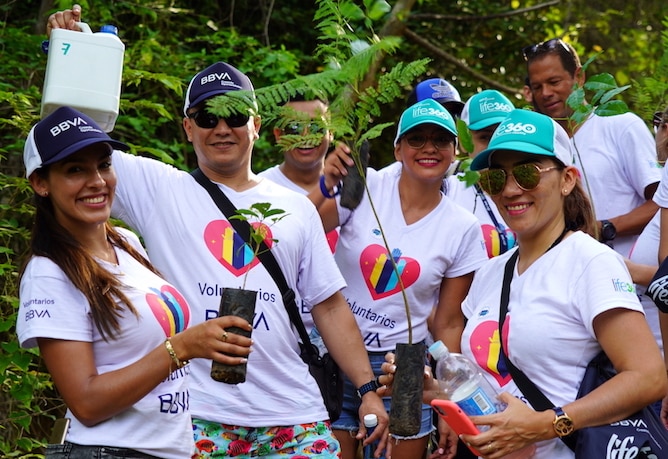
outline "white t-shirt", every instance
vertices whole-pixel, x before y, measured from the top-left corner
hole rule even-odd
[[[511,284],[507,318],[504,325],[504,348],[515,365],[523,371],[556,406],[562,406],[575,400],[587,364],[600,350],[593,328],[594,317],[608,310],[620,307],[642,312],[634,287],[622,258],[608,247],[581,232],[575,232],[537,260],[522,274],[518,275],[516,265]],[[468,321],[462,336],[462,353],[480,366],[483,374],[493,387],[500,392],[506,391],[527,402],[513,381],[500,355],[500,343],[498,329],[500,298],[505,264],[515,249],[492,259],[477,272],[468,295],[461,307]],[[537,443],[538,449],[532,459],[572,459],[575,455],[558,439]]]
[[[292,425],[328,419],[317,384],[300,358],[297,337],[285,309],[278,287],[258,259],[238,257],[239,240],[224,238],[232,233],[231,226],[205,189],[189,174],[161,162],[116,151],[113,156],[113,164],[119,179],[112,213],[138,230],[156,267],[183,292],[192,308],[192,323],[196,324],[217,316],[223,287],[241,288],[245,272],[250,268],[246,288],[258,291],[252,336],[254,343],[249,358],[246,382],[236,385],[215,382],[210,376],[211,360],[192,359],[191,412],[193,417],[222,423],[252,427]],[[305,197],[267,180],[262,180],[258,185],[241,192],[219,185],[237,208],[249,208],[254,203],[271,202],[273,208],[284,210],[288,215],[270,228],[271,237],[278,240],[271,249],[289,283],[308,304],[317,305],[345,286],[325,239],[321,221],[312,203]]]
[[[579,129],[571,140],[573,144],[574,163],[582,173],[583,187],[590,192],[597,220],[609,219],[629,212],[646,201],[644,191],[647,186],[660,180],[661,173],[656,156],[655,142],[648,128],[638,116],[631,112],[619,115],[602,117],[593,114]],[[614,250],[627,258],[636,236],[618,236],[612,242]]]
[[[119,321],[121,332],[116,338],[104,341],[92,319],[90,305],[81,291],[74,286],[63,271],[51,259],[36,256],[29,261],[20,285],[20,304],[17,322],[17,334],[22,347],[37,347],[37,337],[88,342],[92,344],[97,371],[102,374],[130,365],[163,343],[166,338],[184,329],[191,319],[188,303],[174,287],[142,265],[125,251],[115,248],[119,263],[116,265],[99,260],[100,265],[119,276],[126,287],[124,291],[138,312],[138,317],[128,311]],[[68,410],[67,416],[72,420],[66,439],[71,442],[84,445],[103,445],[130,448],[152,455],[165,458],[189,458],[194,448],[190,415],[188,411],[189,400],[188,381],[189,365],[174,372],[134,405],[122,412],[92,427],[86,427]],[[143,254],[138,238],[130,232],[119,228],[129,241]]]
[[[481,189],[478,193],[475,186],[468,186],[458,178],[464,174],[456,174],[446,178],[444,182],[446,190],[445,194],[458,204],[475,215],[479,220],[489,259],[502,253],[502,243],[499,233],[504,232],[506,239],[506,251],[516,245],[516,237],[514,233],[505,223],[492,199],[485,193]],[[490,211],[494,217],[493,220]]]
[[[307,196],[310,191],[303,188],[293,182],[280,170],[280,166],[276,165],[261,172],[258,175],[274,182],[289,189]],[[310,331],[314,326],[309,306],[300,301],[299,303],[301,306],[300,310],[306,329]],[[331,252],[334,253],[338,241],[339,233],[338,229],[334,229],[326,234],[327,241],[329,245]]]
[[[476,271],[487,258],[479,224],[474,216],[444,196],[436,208],[417,222],[407,225],[401,211],[398,184],[401,168],[395,168],[394,172],[367,170],[367,183],[390,248],[397,264],[411,309],[413,343],[426,339],[428,334],[427,318],[433,307],[437,305],[440,286],[444,277],[456,277]],[[393,350],[398,342],[408,342],[408,329],[405,308],[399,282],[395,275],[367,196],[353,212],[339,205],[340,236],[335,257],[348,285],[343,291],[357,320],[368,351],[376,352]]]
[[[661,174],[661,180],[658,188],[653,197],[654,202],[656,202],[660,207],[664,208],[668,208],[668,167],[663,167]]]
[[[658,261],[658,253],[660,233],[660,212],[657,212],[640,234],[630,253],[630,259],[637,263],[651,265],[657,265]],[[648,323],[653,333],[662,352],[663,352],[663,342],[659,322],[659,311],[652,299],[645,294],[647,287],[646,285],[636,284],[636,290],[644,310]]]

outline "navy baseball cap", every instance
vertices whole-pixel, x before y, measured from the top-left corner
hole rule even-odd
[[[445,106],[453,116],[459,116],[464,106],[458,91],[451,83],[444,79],[440,78],[431,78],[423,81],[417,84],[410,94],[407,101],[407,107],[411,106],[418,102],[428,99],[433,99]]]
[[[187,116],[187,110],[214,96],[224,94],[231,91],[243,90],[254,91],[254,88],[250,79],[243,73],[234,67],[224,62],[217,62],[195,75],[190,82],[186,92],[183,111],[185,116]]]
[[[125,151],[130,150],[127,145],[119,141],[114,140],[96,124],[92,118],[70,107],[60,107],[32,127],[28,135],[24,148],[24,164],[26,168],[26,177],[30,176],[34,171],[44,166],[55,163],[88,146],[99,143],[109,143],[113,148]]]

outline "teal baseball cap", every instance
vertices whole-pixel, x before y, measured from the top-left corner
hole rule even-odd
[[[529,154],[555,158],[566,166],[573,165],[573,157],[571,150],[570,140],[566,131],[551,118],[545,115],[532,111],[520,109],[514,109],[501,123],[494,132],[487,149],[479,153],[473,160],[470,166],[471,170],[479,170],[488,168],[491,154],[497,151],[506,150],[521,152]]]
[[[457,131],[455,122],[452,116],[445,107],[433,99],[425,99],[407,108],[402,114],[399,121],[397,133],[394,142],[395,147],[399,142],[400,138],[408,131],[422,124],[433,124],[444,128],[454,136],[457,137]]]
[[[501,123],[515,107],[509,99],[497,90],[485,90],[474,95],[467,100],[461,114],[461,118],[467,125],[469,129],[474,131],[483,129],[495,124]]]

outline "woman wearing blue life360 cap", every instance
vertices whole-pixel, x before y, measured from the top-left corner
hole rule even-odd
[[[593,211],[580,183],[579,174],[573,165],[567,134],[550,117],[524,110],[514,110],[498,127],[488,147],[473,160],[472,169],[481,171],[480,185],[492,198],[503,218],[518,237],[518,247],[489,261],[477,273],[461,309],[468,319],[461,341],[462,353],[478,364],[483,375],[496,388],[507,407],[502,413],[472,418],[476,425],[490,425],[489,429],[478,435],[466,435],[462,438],[488,459],[498,459],[535,443],[536,449],[532,459],[573,459],[575,454],[560,438],[578,429],[615,422],[663,397],[668,387],[664,364],[656,342],[649,328],[622,257],[590,235],[596,228]],[[589,394],[576,400],[579,385],[588,362],[602,350],[606,352],[618,374]],[[500,348],[512,363],[522,371],[556,407],[536,412],[510,376]],[[501,291],[504,284],[509,286],[508,314],[501,315]],[[427,393],[433,394],[438,386],[428,383]]]
[[[315,200],[327,231],[340,225],[340,234],[335,257],[347,285],[342,291],[351,307],[363,336],[374,370],[378,375],[386,352],[394,350],[397,343],[408,343],[408,324],[400,284],[404,285],[410,308],[414,344],[427,339],[429,332],[454,351],[458,351],[464,320],[460,306],[475,272],[487,258],[479,223],[475,217],[443,195],[441,188],[442,181],[455,156],[456,130],[453,118],[443,106],[432,99],[426,99],[407,108],[401,116],[394,144],[394,156],[400,165],[381,171],[367,170],[366,177],[368,187],[390,249],[388,254],[367,195],[355,210],[342,207],[337,199],[328,199],[321,193]],[[343,459],[353,459],[361,435],[351,436],[349,432],[357,432],[359,400],[351,384],[347,382],[343,414],[332,426],[342,446]],[[424,455],[432,426],[432,411],[429,405],[423,405],[422,429],[417,435],[392,443],[392,459],[413,459]],[[330,154],[326,160],[323,179],[324,193],[333,198],[331,191],[345,173],[345,165],[353,163],[350,156]],[[401,277],[401,284],[393,274],[391,257],[396,261]],[[428,326],[427,319],[434,306],[436,310],[433,326]],[[385,399],[388,410],[391,400]]]

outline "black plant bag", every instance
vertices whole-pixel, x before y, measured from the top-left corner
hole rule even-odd
[[[320,389],[324,404],[329,414],[330,421],[333,422],[339,418],[342,410],[343,400],[343,392],[344,386],[343,375],[336,363],[329,353],[320,356],[317,347],[309,342],[308,344],[300,343],[301,352],[300,355],[302,359],[309,367],[310,373],[316,381]],[[308,345],[312,349],[310,353]]]
[[[627,418],[611,424],[581,429],[575,433],[577,439],[575,451],[575,459],[607,459],[611,458],[658,459],[668,458],[668,432],[662,423],[659,417],[651,407],[646,407]],[[600,352],[588,365],[577,396],[581,398],[601,385],[614,376],[616,372],[605,352]]]

